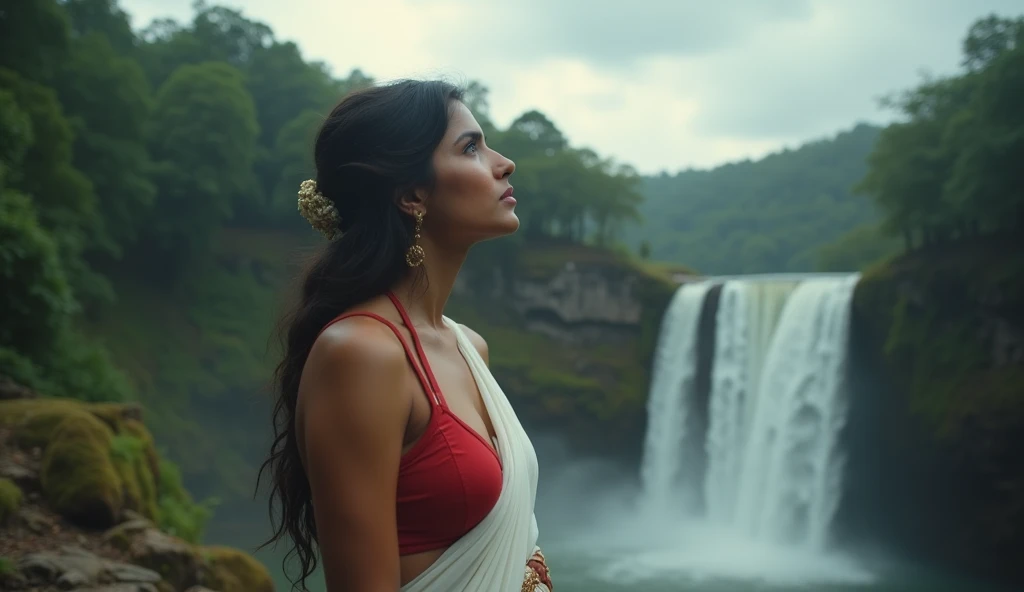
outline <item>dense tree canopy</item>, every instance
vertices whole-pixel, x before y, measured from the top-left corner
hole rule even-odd
[[[929,81],[889,101],[905,118],[885,129],[869,159],[869,170],[857,190],[872,197],[884,211],[883,231],[901,237],[907,247],[1018,227],[1024,222],[1024,135],[1024,27],[1024,18],[1004,19],[993,16],[978,21],[971,28],[963,43],[965,72],[955,76]]]

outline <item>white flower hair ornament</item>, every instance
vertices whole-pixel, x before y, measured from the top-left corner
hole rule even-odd
[[[298,193],[298,209],[302,216],[310,223],[313,228],[325,236],[328,240],[332,240],[340,234],[338,226],[340,217],[333,203],[318,191],[317,185],[314,180],[305,180],[300,185],[300,189]]]

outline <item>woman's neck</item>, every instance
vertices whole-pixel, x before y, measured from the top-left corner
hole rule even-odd
[[[446,249],[423,238],[420,243],[424,250],[424,260],[420,267],[411,269],[392,291],[404,305],[412,321],[439,330],[443,325],[444,310],[452,291],[459,272],[468,254],[466,249]]]

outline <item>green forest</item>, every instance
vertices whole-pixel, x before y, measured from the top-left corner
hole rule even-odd
[[[821,259],[821,247],[852,228],[878,220],[877,209],[870,200],[854,195],[851,188],[867,171],[867,158],[878,138],[880,129],[864,123],[830,138],[808,143],[796,149],[777,152],[759,160],[730,163],[710,170],[691,170],[645,178],[644,193],[646,198],[640,209],[644,223],[628,227],[629,242],[650,250],[652,258],[683,262],[705,273],[718,274],[813,271],[826,265]]]
[[[0,375],[47,395],[91,402],[141,401],[158,445],[179,465],[185,481],[204,503],[187,510],[200,522],[220,502],[251,499],[255,466],[265,452],[269,409],[265,384],[275,361],[273,330],[289,282],[318,239],[295,209],[299,182],[311,175],[311,141],[319,123],[344,94],[376,83],[360,69],[339,77],[324,64],[306,59],[296,43],[276,38],[271,28],[229,8],[197,1],[191,21],[158,20],[137,31],[114,0],[24,0],[0,10]],[[572,142],[538,110],[524,113],[504,128],[489,118],[487,87],[470,80],[466,99],[496,149],[513,159],[522,231],[498,245],[485,244],[471,256],[470,269],[509,268],[529,250],[581,247],[609,253],[639,267],[679,264],[706,274],[862,269],[901,253],[920,251],[984,235],[1020,231],[1024,213],[1024,19],[989,17],[977,21],[962,39],[963,71],[953,76],[924,82],[889,99],[900,119],[885,129],[864,125],[755,161],[651,177]]]

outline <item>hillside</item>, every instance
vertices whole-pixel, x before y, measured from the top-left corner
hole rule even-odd
[[[652,258],[689,264],[704,273],[717,274],[805,271],[816,271],[819,248],[861,225],[875,222],[878,217],[870,198],[851,194],[851,189],[867,171],[867,158],[879,135],[880,129],[863,123],[831,138],[808,143],[796,149],[775,153],[759,160],[730,163],[710,170],[689,170],[673,175],[646,177],[642,189],[645,199],[640,209],[644,225],[629,230],[627,240],[634,248],[647,241]]]

